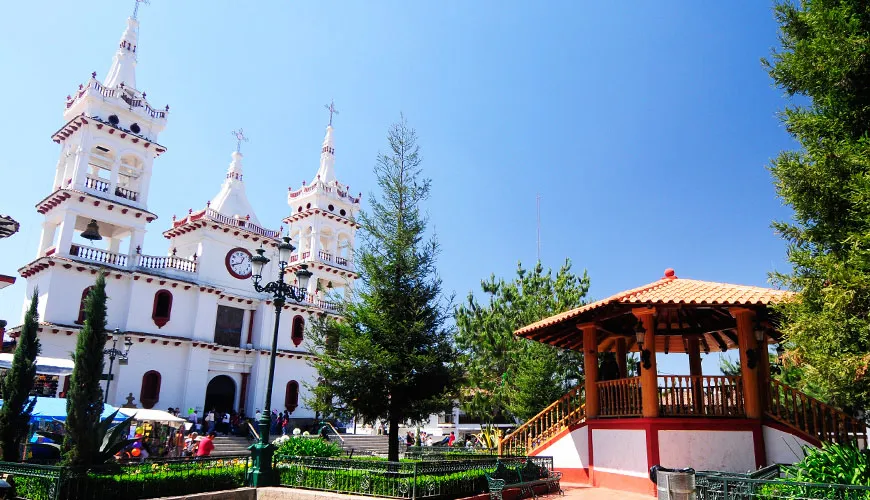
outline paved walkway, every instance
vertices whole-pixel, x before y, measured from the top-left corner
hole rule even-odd
[[[639,494],[601,488],[594,488],[582,484],[562,483],[562,487],[565,493],[564,500],[650,500],[656,497]],[[556,499],[561,497],[554,496],[550,498]]]

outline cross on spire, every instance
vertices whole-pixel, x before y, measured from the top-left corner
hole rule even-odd
[[[338,110],[334,107],[334,100],[332,100],[329,105],[324,105],[325,107],[329,112],[330,113],[329,126],[332,126],[333,116],[333,114],[339,114]]]
[[[151,4],[150,3],[150,0],[134,0],[135,5],[132,17],[133,19],[137,19],[138,10],[140,3],[147,5]]]
[[[240,152],[241,142],[247,142],[250,140],[244,135],[244,131],[241,127],[240,129],[232,131],[232,135],[237,139],[237,145],[236,152]]]

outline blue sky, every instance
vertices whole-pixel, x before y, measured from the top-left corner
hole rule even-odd
[[[443,249],[440,265],[445,287],[461,300],[489,274],[513,275],[518,259],[531,265],[536,258],[535,195],[541,194],[542,261],[553,268],[569,257],[578,272],[589,269],[593,299],[658,279],[667,267],[675,268],[678,276],[746,284],[766,285],[768,271],[788,269],[783,242],[770,230],[770,221],[790,215],[775,195],[766,165],[781,149],[795,147],[775,115],[786,103],[758,62],[778,42],[770,3],[763,1],[705,2],[592,2],[428,1],[252,2],[155,0],[140,9],[138,84],[153,104],[171,106],[168,127],[159,139],[169,150],[155,162],[149,209],[159,215],[146,237],[146,253],[163,254],[168,247],[161,235],[173,216],[204,205],[219,189],[234,146],[230,131],[241,126],[252,139],[244,148],[247,187],[260,221],[276,228],[287,213],[286,191],[314,177],[328,114],[322,106],[334,98],[340,113],[335,119],[337,176],[366,197],[376,187],[371,174],[377,152],[385,149],[387,128],[402,112],[417,130],[433,192],[428,208]],[[0,123],[0,170],[5,180],[0,210],[22,222],[21,232],[0,242],[0,273],[11,274],[35,256],[42,220],[33,205],[49,193],[59,149],[49,137],[62,123],[64,99],[95,70],[103,78],[134,2],[110,0],[73,1],[11,2],[0,19],[0,93],[4,118]],[[0,292],[0,316],[17,325],[24,296],[23,278]],[[685,359],[673,354],[659,362],[660,372],[687,373]],[[705,373],[715,373],[716,354],[705,361]]]

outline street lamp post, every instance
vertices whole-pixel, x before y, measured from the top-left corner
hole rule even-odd
[[[110,363],[107,379],[106,389],[104,397],[104,403],[108,403],[110,385],[112,380],[113,365],[116,358],[119,358],[119,364],[126,364],[128,357],[129,351],[133,344],[131,337],[127,336],[125,337],[124,342],[125,349],[122,351],[116,348],[121,336],[121,331],[117,328],[113,331],[112,340],[112,347],[108,349],[103,349],[103,355],[109,355]]]
[[[285,270],[290,256],[294,249],[289,237],[284,237],[283,242],[278,245],[278,260],[279,272],[277,281],[269,282],[261,286],[263,268],[270,260],[264,256],[264,248],[256,249],[257,255],[252,258],[252,277],[254,289],[258,292],[265,292],[271,294],[275,309],[275,320],[269,367],[265,404],[259,423],[259,441],[250,447],[252,454],[251,485],[255,487],[268,486],[273,482],[272,463],[272,456],[274,452],[274,447],[269,441],[272,388],[274,376],[280,316],[283,306],[288,299],[298,302],[304,300],[308,281],[312,275],[305,264],[300,265],[300,269],[295,273],[298,281],[298,287],[292,286],[284,281]]]

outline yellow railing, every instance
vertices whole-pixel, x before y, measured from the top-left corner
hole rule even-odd
[[[740,417],[744,416],[744,397],[741,376],[697,376],[667,375],[658,377],[659,415],[664,416]]]
[[[598,393],[599,397],[599,416],[638,416],[642,414],[642,400],[639,376],[638,377],[628,378],[597,382]]]
[[[585,402],[582,385],[573,389],[515,430],[500,441],[498,450],[500,455],[527,455],[563,430],[572,425],[582,422],[585,418]]]
[[[851,443],[857,442],[865,447],[867,442],[866,428],[861,422],[842,411],[828,405],[776,380],[771,380],[766,412],[769,417],[785,425],[808,435],[822,442]]]

